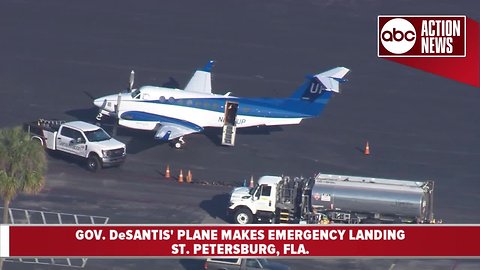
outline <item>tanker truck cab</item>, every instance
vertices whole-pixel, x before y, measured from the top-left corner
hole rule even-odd
[[[230,204],[228,211],[229,211],[229,215],[233,215],[234,222],[238,224],[249,224],[258,221],[272,223],[273,221],[276,208],[276,192],[278,183],[282,180],[282,177],[276,176],[264,176],[259,179],[257,186],[251,188],[241,187],[233,189],[231,193]]]

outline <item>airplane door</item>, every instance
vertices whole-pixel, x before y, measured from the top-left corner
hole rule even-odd
[[[224,121],[222,137],[222,145],[234,146],[236,133],[236,120],[238,108],[238,103],[229,101],[226,101],[225,106]]]

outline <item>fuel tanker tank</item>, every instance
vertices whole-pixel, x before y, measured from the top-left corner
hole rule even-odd
[[[425,220],[433,219],[433,181],[418,182],[401,180],[374,178],[369,178],[354,176],[318,174],[315,178],[314,184],[311,190],[311,201],[312,207],[323,211],[328,210],[337,210],[356,213],[361,213],[372,214],[380,216],[393,216],[414,218],[420,221]]]

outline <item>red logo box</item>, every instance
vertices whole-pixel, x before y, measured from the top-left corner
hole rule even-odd
[[[438,15],[434,16],[428,15],[379,15],[377,22],[377,51],[378,57],[466,57],[466,16],[460,15]]]

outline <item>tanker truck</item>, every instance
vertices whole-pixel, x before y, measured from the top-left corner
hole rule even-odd
[[[433,212],[433,199],[434,181],[412,181],[340,175],[320,174],[310,178],[281,176],[263,176],[258,180],[258,184],[254,188],[240,187],[234,188],[230,195],[230,204],[227,212],[236,224],[262,223],[292,223],[307,224],[330,223],[358,224],[387,223],[395,224],[408,223],[414,224],[423,223],[435,223]]]

